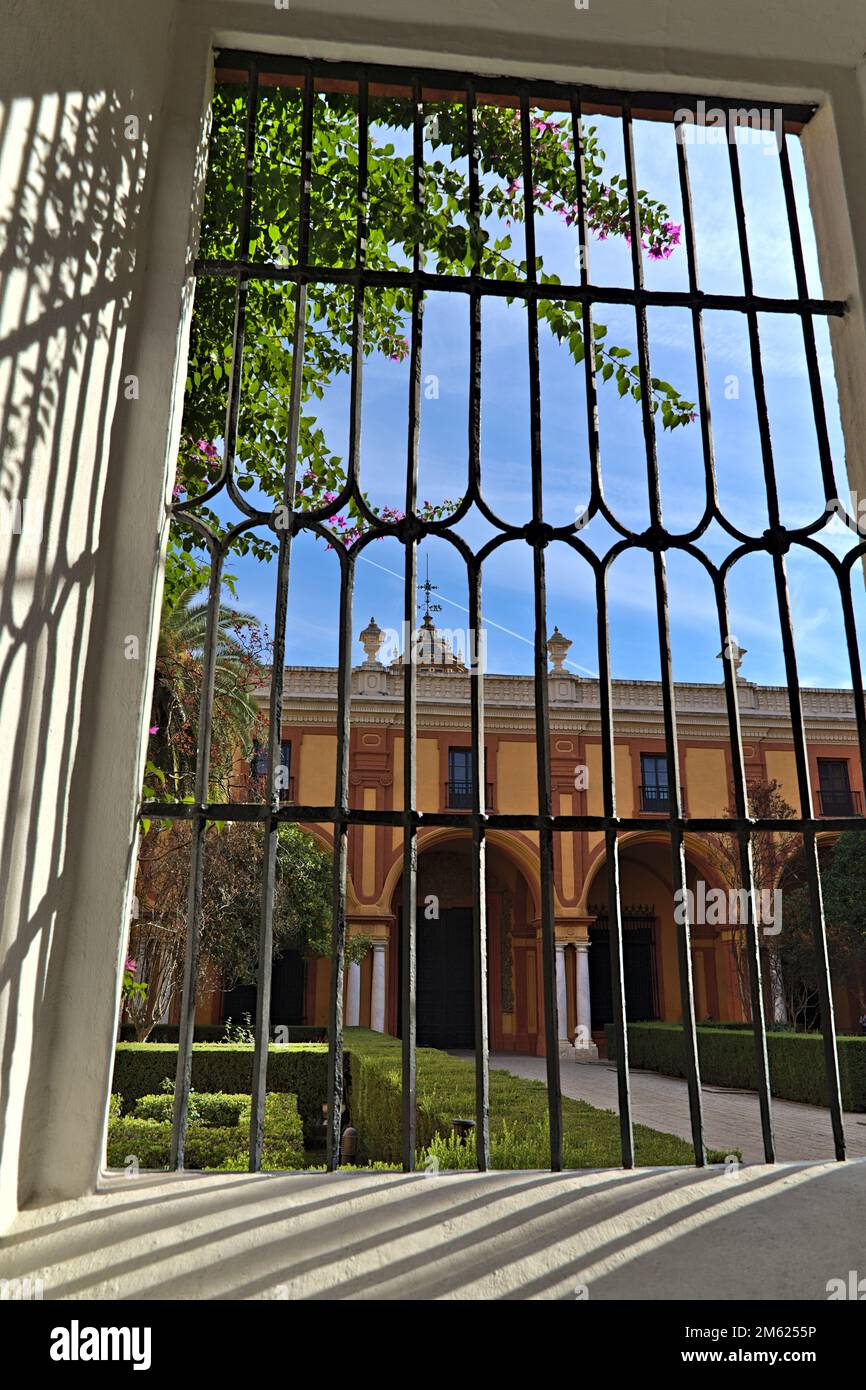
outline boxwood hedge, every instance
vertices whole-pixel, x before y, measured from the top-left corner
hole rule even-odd
[[[306,1142],[311,1145],[323,1138],[322,1105],[327,1099],[327,1047],[323,1044],[303,1044],[273,1045],[269,1048],[267,1083],[269,1093],[293,1093],[296,1097]],[[140,1097],[159,1093],[164,1079],[174,1081],[177,1061],[177,1045],[146,1043],[119,1043],[116,1051],[112,1091],[120,1094],[127,1114]],[[193,1044],[192,1084],[194,1091],[211,1093],[250,1094],[252,1080],[253,1050],[250,1044]]]
[[[399,1163],[401,1155],[401,1045],[398,1039],[363,1029],[346,1029],[344,1043],[348,1114],[359,1135],[359,1162]],[[417,1139],[419,1163],[432,1151],[442,1167],[474,1166],[474,1148],[454,1145],[451,1122],[455,1118],[475,1118],[475,1064],[434,1049],[417,1048]],[[549,1162],[546,1085],[497,1070],[490,1072],[491,1154],[493,1166],[501,1169],[546,1168]],[[312,1043],[269,1048],[268,1093],[295,1093],[307,1148],[323,1136],[321,1105],[327,1096],[327,1047]],[[169,1114],[170,1098],[157,1094],[164,1079],[174,1079],[178,1051],[173,1045],[118,1044],[112,1090],[120,1094],[131,1125],[168,1125],[168,1119],[146,1118],[135,1109],[135,1102],[146,1096],[145,1115]],[[618,1115],[564,1096],[563,1103],[565,1165],[574,1168],[617,1167],[621,1163]],[[193,1085],[195,1092],[250,1093],[253,1049],[247,1044],[196,1044],[193,1048]],[[635,1125],[635,1152],[638,1165],[681,1165],[693,1163],[692,1146],[678,1136]],[[164,1136],[132,1129],[121,1144],[121,1130],[115,1130],[119,1149],[128,1142],[120,1161],[133,1152],[146,1167],[143,1150],[150,1141],[161,1154]],[[738,1152],[733,1135],[729,1148],[709,1154],[712,1162]],[[214,1140],[196,1139],[199,1145],[215,1144]],[[193,1148],[190,1167],[201,1154]]]
[[[401,1154],[401,1043],[396,1039],[361,1029],[346,1029],[345,1048],[349,1063],[349,1112],[359,1133],[360,1157],[396,1162]],[[474,1151],[454,1144],[451,1122],[453,1118],[475,1118],[475,1064],[435,1049],[417,1048],[417,1140],[421,1163],[431,1150],[442,1167],[475,1166]],[[492,1069],[490,1073],[491,1165],[497,1169],[545,1168],[549,1165],[547,1092],[545,1084]],[[563,1097],[564,1165],[576,1168],[617,1167],[621,1164],[618,1115],[598,1109],[583,1101]],[[634,1129],[636,1158],[638,1165],[685,1165],[695,1161],[691,1145],[679,1137],[637,1124]],[[738,1154],[732,1135],[732,1147],[710,1154],[711,1161],[720,1162],[729,1154]]]
[[[316,1042],[324,1042],[327,1038],[327,1030],[324,1026],[304,1025],[288,1025],[285,1041],[289,1043]],[[206,1042],[221,1043],[225,1038],[226,1024],[196,1024],[194,1031],[194,1042]],[[148,1043],[161,1043],[178,1044],[179,1025],[160,1025],[153,1028],[148,1038]],[[134,1027],[129,1024],[123,1024],[120,1034],[120,1041],[133,1043],[136,1039]]]
[[[822,1035],[773,1029],[767,1035],[771,1091],[780,1098],[820,1105],[827,1104],[827,1094]],[[699,1058],[702,1080],[712,1084],[741,1089],[755,1089],[757,1082],[752,1028],[715,1026],[697,1028]],[[628,1025],[630,1066],[678,1077],[686,1076],[684,1034],[680,1023],[637,1023]],[[866,1111],[866,1037],[840,1036],[837,1040],[843,1107],[851,1111]],[[607,1025],[608,1057],[615,1059],[616,1048],[613,1025]]]
[[[191,1169],[247,1169],[250,1111],[251,1096],[247,1095],[204,1094],[192,1092],[185,1150],[185,1166]],[[113,1098],[107,1145],[108,1167],[125,1167],[133,1156],[143,1169],[168,1169],[170,1156],[172,1094],[164,1093],[139,1097],[130,1115],[117,1115],[121,1098]],[[282,1170],[304,1166],[303,1131],[294,1094],[274,1093],[266,1097],[262,1168],[269,1170]]]

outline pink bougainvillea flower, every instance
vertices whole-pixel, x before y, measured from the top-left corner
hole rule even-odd
[[[154,726],[150,726],[149,731],[150,736],[152,736],[159,732],[160,726],[155,724]]]

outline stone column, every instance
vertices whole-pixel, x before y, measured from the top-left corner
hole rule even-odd
[[[565,944],[556,943],[555,951],[556,995],[557,1001],[558,1023],[558,1036],[561,1043],[568,1043],[567,994],[565,967]]]
[[[591,1003],[588,958],[589,942],[575,942],[576,958],[576,1006],[578,1033],[575,1046],[575,1053],[578,1060],[595,1060],[598,1056],[597,1046],[591,1041]],[[589,1039],[588,1043],[580,1041],[582,1038]]]
[[[359,962],[353,960],[348,967],[347,1001],[346,1006],[346,1026],[353,1027],[359,1026],[360,1020],[360,995],[361,967]]]
[[[373,950],[372,983],[371,1000],[371,1030],[385,1033],[385,1008],[386,988],[385,965],[385,942],[373,941]]]

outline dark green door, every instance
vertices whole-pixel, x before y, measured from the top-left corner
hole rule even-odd
[[[438,920],[428,920],[419,912],[417,931],[417,981],[416,1012],[418,1045],[445,1048],[471,1048],[475,1046],[473,991],[472,913],[468,907],[441,910]]]
[[[624,975],[627,1019],[634,1022],[652,1020],[658,1016],[654,978],[654,944],[652,927],[630,927],[623,931]],[[593,1031],[600,1030],[613,1019],[609,931],[607,927],[589,926],[591,948],[589,952],[590,988]]]

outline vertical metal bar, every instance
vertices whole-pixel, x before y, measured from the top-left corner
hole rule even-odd
[[[677,934],[681,997],[692,1136],[697,1167],[706,1163],[693,987],[690,931],[683,836],[681,794],[665,556],[665,550],[669,539],[663,525],[661,495],[651,395],[652,388],[646,307],[640,302],[635,307],[643,427],[646,456],[659,647],[663,719],[668,770],[674,902],[680,905],[682,920]],[[627,99],[623,106],[623,130],[634,285],[639,292],[644,288],[641,252],[641,230],[635,173],[631,105]]]
[[[352,606],[355,565],[353,556],[341,563],[340,642],[338,669],[337,752],[335,801],[339,814],[334,827],[334,855],[331,998],[330,1003],[327,1144],[327,1167],[332,1172],[340,1162],[344,1073],[343,1022],[348,849],[349,754],[351,731],[351,672]],[[347,481],[354,493],[359,481],[364,333],[364,285],[360,279],[355,287],[352,330],[348,472]],[[369,95],[366,72],[360,78],[358,98],[358,207],[356,233],[356,265],[359,270],[365,265],[368,210]]]
[[[199,933],[203,887],[204,843],[207,827],[203,809],[208,799],[216,655],[219,633],[219,615],[224,554],[222,550],[210,545],[210,575],[200,700],[195,785],[195,799],[201,809],[192,824],[185,953],[170,1154],[171,1168],[183,1169],[192,1062],[199,956]],[[237,437],[248,277],[240,270],[237,281],[231,369],[227,407],[223,466],[231,474]],[[258,97],[258,67],[252,59],[249,72],[245,134],[246,159],[243,200],[239,234],[239,251],[242,257],[248,253],[252,197],[252,179]]]
[[[476,1092],[476,1149],[478,1170],[485,1171],[490,1167],[488,993],[487,969],[486,846],[483,818],[486,811],[486,779],[484,697],[484,658],[481,565],[474,562],[469,568],[470,714],[473,776],[472,780],[473,842],[473,935]],[[468,444],[468,488],[480,480],[481,336],[481,304],[476,290],[470,296],[470,362]],[[481,272],[479,155],[476,138],[476,110],[474,86],[467,82],[466,108],[470,206],[469,223],[473,275]]]
[[[775,1153],[761,963],[756,930],[757,920],[751,835],[738,834],[738,852],[741,883],[746,893],[747,915],[745,926],[757,1083],[765,1160],[769,1163],[775,1162]],[[716,574],[714,582],[723,658],[723,673],[730,742],[736,816],[746,820],[749,811],[735,669],[732,661],[726,659],[730,634],[728,607],[724,582]],[[696,303],[691,309],[708,510],[718,516],[718,495],[702,311]],[[700,290],[689,169],[684,137],[685,126],[676,131],[677,154],[690,292],[694,296]]]
[[[351,679],[352,609],[355,558],[341,555],[340,629],[337,724],[337,756],[335,802],[338,812],[334,828],[331,988],[328,1069],[327,1168],[332,1172],[340,1163],[343,1095],[343,1020],[348,860],[348,818]]]
[[[825,500],[829,502],[835,497],[835,480],[814,328],[811,312],[803,306],[800,313],[811,398],[816,430],[819,458],[825,491]],[[779,154],[798,298],[802,301],[808,300],[809,292],[791,169],[786,138],[783,133]]]
[[[808,308],[801,309],[801,320],[815,427],[826,501],[829,505],[835,500],[836,484],[822,387],[813,320]],[[849,658],[851,665],[853,697],[862,775],[866,786],[866,707],[855,619],[851,603],[850,586],[842,583],[839,575],[839,580]],[[786,139],[783,134],[779,154],[798,296],[803,302],[809,299],[808,285],[791,168]]]
[[[627,1169],[634,1167],[634,1144],[630,1084],[624,979],[624,950],[619,871],[619,845],[615,827],[616,799],[613,710],[607,601],[607,569],[599,566],[596,571],[597,633],[604,817],[608,822],[605,829],[605,849],[613,1020],[615,1032],[619,1122],[622,1166]],[[591,472],[592,502],[603,494],[600,450],[592,303],[588,295],[583,302],[582,318],[589,460]],[[589,232],[586,210],[586,176],[581,101],[572,95],[571,108],[580,246],[580,281],[583,288],[589,284]]]
[[[777,551],[772,557],[790,705],[796,768],[802,816],[810,818],[803,828],[804,851],[808,882],[810,917],[815,952],[828,1097],[836,1159],[844,1160],[846,1153],[839,1068],[827,938],[813,812],[805,726],[794,641],[784,554]]]
[[[737,835],[740,881],[746,893],[747,911],[745,926],[757,1084],[765,1162],[775,1163],[775,1150],[762,971],[757,930],[758,919],[751,834],[740,831]],[[731,755],[736,815],[739,820],[750,816],[734,664],[727,656],[730,628],[727,599],[724,580],[716,576],[715,589],[723,656],[723,671],[727,714],[731,744]]]
[[[808,879],[811,924],[815,946],[828,1098],[836,1158],[845,1158],[845,1141],[829,960],[814,825],[806,733],[797,663],[785,562],[790,540],[781,520],[764,379],[757,311],[747,309],[752,369],[769,524],[764,547],[771,556],[789,696],[794,751],[803,826],[805,860]],[[729,158],[745,296],[754,294],[745,212],[736,140],[729,140]]]
[[[596,574],[599,669],[599,686],[604,816],[607,823],[605,827],[605,847],[608,896],[608,914],[612,1001],[617,1053],[616,1058],[622,1167],[634,1167],[634,1144],[630,1084],[626,1003],[624,981],[624,951],[619,868],[619,844],[615,825],[616,798],[614,747],[614,730],[606,583],[606,569],[600,568]]]
[[[551,823],[540,828],[539,839],[543,989],[551,1171],[561,1171],[563,1164],[562,1108],[555,964],[555,913],[553,882],[554,865],[549,730],[549,700],[545,564],[544,551],[547,541],[543,518],[540,375],[537,301],[532,295],[527,302],[532,512],[532,537],[534,584],[534,669],[536,756],[539,816]],[[528,97],[525,87],[520,96],[521,143],[524,190],[527,280],[537,282],[531,132]]]
[[[261,1164],[270,1033],[270,1014],[273,950],[273,922],[279,830],[274,814],[279,809],[279,790],[275,782],[281,765],[281,739],[286,629],[292,546],[292,528],[283,526],[279,535],[275,603],[274,636],[269,714],[269,751],[266,788],[266,797],[272,812],[266,827],[258,953],[255,1042],[251,1097],[249,1171],[258,1171]],[[291,378],[283,488],[283,516],[291,516],[294,510],[305,347],[307,287],[300,281],[295,292]],[[308,71],[304,84],[301,130],[298,265],[306,266],[309,249],[310,188],[314,99],[312,73]]]
[[[416,220],[413,255],[413,276],[404,548],[404,630],[407,638],[404,656],[404,843],[403,868],[402,980],[402,1159],[404,1171],[414,1171],[416,1139],[416,1021],[417,833],[414,817],[416,809],[417,719],[417,671],[415,655],[417,563],[417,524],[416,515],[420,421],[422,338],[424,301],[420,278],[423,269],[422,226],[424,182],[423,117],[420,83],[416,76],[412,85],[413,119],[413,198]]]

